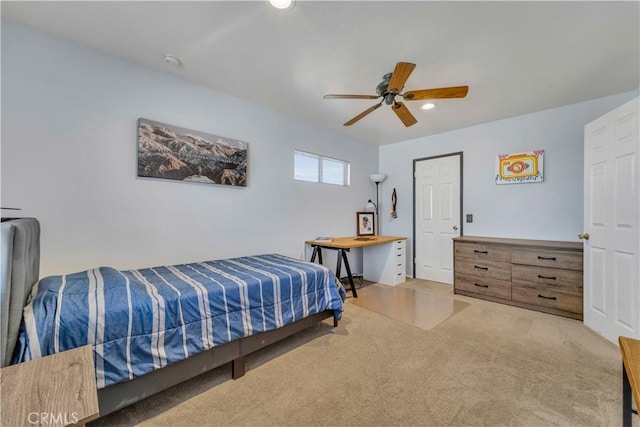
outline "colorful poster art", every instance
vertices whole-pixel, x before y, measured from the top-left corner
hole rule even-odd
[[[496,174],[495,181],[497,185],[508,184],[514,184],[543,182],[544,179],[543,170],[544,150],[534,150],[534,151],[516,154],[502,154],[498,155],[496,165]]]

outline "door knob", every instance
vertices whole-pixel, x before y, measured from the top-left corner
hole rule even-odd
[[[581,239],[585,240],[589,240],[589,233],[583,233],[585,234],[580,234],[577,236]]]
[[[452,228],[454,229],[452,230],[458,230],[458,226],[456,225],[455,224]]]

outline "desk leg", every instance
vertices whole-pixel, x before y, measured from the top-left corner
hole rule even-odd
[[[323,263],[321,247],[317,246],[313,246],[313,250],[310,262],[314,262],[316,258],[316,255],[318,258],[318,263],[322,265]]]
[[[622,408],[623,421],[622,423],[623,427],[632,427],[632,393],[631,388],[624,364],[623,362],[622,371],[622,375],[623,379],[622,384],[623,397]]]
[[[347,256],[345,252],[341,250],[341,254],[343,258],[344,262],[345,268],[347,272],[349,282],[354,298],[358,298],[355,286],[353,280],[352,272],[351,272]]]

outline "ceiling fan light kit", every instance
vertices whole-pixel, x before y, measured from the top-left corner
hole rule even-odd
[[[462,86],[428,89],[413,90],[401,93],[407,80],[415,68],[416,64],[404,62],[397,62],[393,73],[384,74],[382,82],[377,85],[376,90],[377,95],[333,94],[328,94],[323,97],[325,99],[374,99],[383,98],[380,102],[364,111],[350,120],[344,123],[344,126],[349,126],[355,123],[378,108],[384,103],[391,106],[391,108],[406,127],[416,124],[417,120],[403,102],[396,101],[396,96],[400,96],[406,101],[454,98],[464,98],[468,92],[468,86]],[[422,108],[426,110],[436,107],[434,103],[427,103]]]

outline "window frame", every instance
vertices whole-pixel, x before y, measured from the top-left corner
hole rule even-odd
[[[294,180],[299,181],[330,185],[345,186],[350,186],[350,175],[351,163],[348,161],[305,151],[298,149],[294,149]],[[296,160],[298,155],[307,157],[316,158],[318,163],[317,178],[315,181],[300,179],[296,177]],[[327,160],[336,163],[342,164],[342,183],[340,184],[324,181],[324,161]]]

